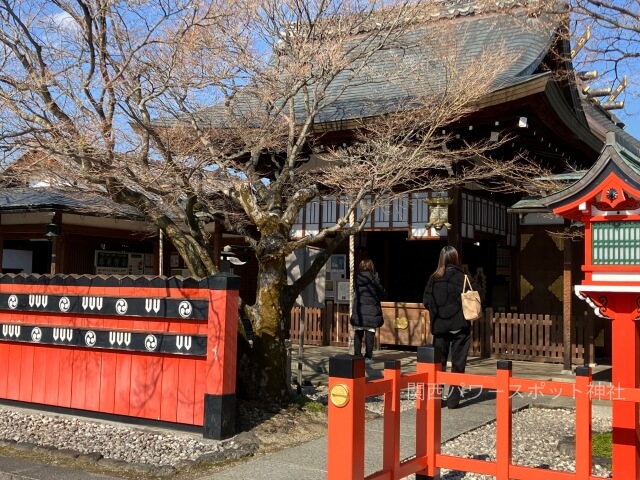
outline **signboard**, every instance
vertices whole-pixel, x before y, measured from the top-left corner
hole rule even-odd
[[[99,251],[95,251],[95,266],[97,275],[128,275],[129,258],[129,254],[121,252]]]
[[[133,253],[106,251],[99,250],[95,252],[95,275],[133,275],[154,274],[149,268],[145,268],[145,263],[149,264],[149,260],[145,257],[152,257],[152,254]],[[153,265],[152,259],[150,264]]]
[[[336,303],[349,303],[350,297],[349,281],[336,281],[337,286],[336,299],[335,297]]]

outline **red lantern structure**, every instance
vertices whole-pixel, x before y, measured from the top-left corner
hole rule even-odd
[[[544,202],[558,215],[584,224],[585,244],[584,281],[575,287],[575,293],[593,307],[596,315],[612,320],[612,388],[629,389],[638,388],[640,376],[640,335],[639,331],[640,309],[640,153],[632,146],[623,144],[611,131],[607,136],[607,142],[597,162],[580,180],[560,192],[545,198]],[[624,474],[624,478],[640,479],[640,420],[638,404],[621,398],[613,398],[613,474]]]

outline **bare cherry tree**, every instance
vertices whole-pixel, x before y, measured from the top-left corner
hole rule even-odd
[[[119,3],[108,0],[15,1],[0,1],[0,113],[3,124],[0,140],[23,151],[38,152],[41,164],[63,186],[90,190],[138,209],[173,242],[192,274],[202,277],[217,271],[206,222],[213,219],[243,237],[253,248],[259,267],[255,304],[243,306],[243,314],[251,321],[255,335],[250,366],[242,371],[254,395],[279,401],[287,396],[285,340],[291,307],[297,297],[343,240],[361,230],[372,211],[400,194],[418,190],[445,190],[453,186],[510,174],[512,161],[493,162],[485,153],[497,143],[467,143],[450,135],[447,128],[474,110],[478,101],[499,85],[510,58],[506,45],[491,45],[490,51],[477,48],[454,21],[436,20],[441,8],[429,2],[322,0],[147,0]],[[344,214],[333,224],[303,238],[292,238],[292,228],[301,210],[320,196],[334,196],[344,205]],[[287,285],[285,258],[295,250],[312,244],[325,247],[308,271],[291,285]],[[33,162],[25,174],[34,174]]]

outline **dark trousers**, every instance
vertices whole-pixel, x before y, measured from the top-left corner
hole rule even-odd
[[[470,329],[463,329],[456,333],[447,332],[443,334],[438,334],[434,335],[434,346],[442,351],[442,371],[446,371],[447,361],[450,354],[451,360],[452,366],[451,371],[455,373],[464,373],[466,365],[467,357],[470,346]],[[452,387],[449,392],[447,400],[447,406],[452,407],[456,407],[460,401],[461,393],[460,387]]]
[[[355,356],[362,356],[362,344],[363,336],[366,336],[365,343],[365,358],[372,358],[374,342],[375,338],[375,333],[371,331],[366,330],[356,329],[354,332],[354,352]]]

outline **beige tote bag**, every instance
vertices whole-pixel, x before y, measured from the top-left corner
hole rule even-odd
[[[472,289],[470,281],[467,275],[465,275],[463,290],[461,294],[462,309],[465,319],[469,321],[474,321],[482,316],[482,307],[479,292]]]

